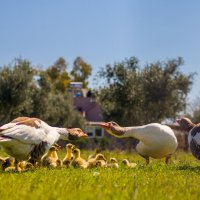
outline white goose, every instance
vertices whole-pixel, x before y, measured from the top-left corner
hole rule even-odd
[[[146,163],[149,164],[149,157],[150,157],[158,159],[162,158],[166,158],[165,162],[168,163],[171,155],[174,153],[178,145],[177,140],[172,129],[166,125],[162,125],[158,123],[153,123],[141,126],[125,127],[120,127],[117,123],[113,122],[110,122],[106,123],[102,123],[101,126],[110,134],[120,138],[131,137],[133,137],[139,140],[139,142],[136,147],[136,151],[143,157],[146,159]]]
[[[188,143],[191,151],[194,157],[196,157],[199,161],[200,159],[200,123],[196,124],[195,124],[188,118],[184,117],[182,118],[177,120],[177,122],[183,130],[187,131],[188,133]]]
[[[35,163],[41,159],[42,155],[47,152],[52,145],[60,139],[67,140],[76,139],[79,137],[88,137],[81,129],[77,128],[73,128],[69,129],[65,128],[52,127],[43,121],[37,118],[19,117],[9,123],[4,125],[0,127],[0,146],[2,146],[4,151],[15,158],[17,163],[20,161],[29,159],[30,162]]]

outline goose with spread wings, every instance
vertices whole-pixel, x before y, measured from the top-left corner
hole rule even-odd
[[[87,137],[87,134],[82,131],[81,129],[77,128],[63,128],[53,127],[49,125],[45,122],[40,119],[36,118],[22,117],[18,117],[9,123],[4,125],[0,127],[0,145],[6,153],[15,158],[17,162],[24,160],[28,160],[33,163],[35,163],[40,160],[42,156],[48,151],[50,147],[60,139],[67,140],[71,140],[76,139],[80,137]]]

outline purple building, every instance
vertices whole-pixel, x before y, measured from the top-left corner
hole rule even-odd
[[[102,112],[100,107],[98,103],[96,101],[91,92],[87,90],[82,88],[82,82],[71,82],[70,85],[70,89],[67,91],[72,94],[73,98],[73,101],[75,109],[79,111],[87,121],[85,125],[85,130],[90,138],[102,138],[104,135],[104,131],[99,125],[103,120]]]

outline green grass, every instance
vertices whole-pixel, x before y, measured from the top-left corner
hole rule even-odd
[[[18,173],[1,172],[0,177],[0,197],[5,200],[8,199],[26,199],[30,200],[34,199],[64,200],[68,199],[79,200],[97,199],[101,200],[112,199],[126,200],[133,199],[143,200],[150,199],[156,200],[157,199],[195,199],[199,199],[200,195],[200,162],[195,159],[191,154],[179,152],[173,157],[171,164],[165,165],[163,160],[158,160],[152,159],[150,165],[146,167],[144,160],[139,156],[135,154],[131,154],[124,152],[105,152],[106,158],[114,157],[118,158],[120,162],[124,158],[129,158],[130,160],[138,163],[137,167],[133,169],[128,169],[122,166],[118,169],[72,169],[74,168],[66,169],[65,168],[59,169],[37,169],[37,170]],[[89,152],[83,152],[83,157],[87,158]],[[61,157],[63,157],[63,152],[61,152]]]

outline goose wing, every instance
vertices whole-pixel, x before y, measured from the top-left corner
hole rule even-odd
[[[28,117],[18,117],[16,118],[15,119],[10,122],[12,123],[21,122],[32,118]]]
[[[43,126],[41,126],[41,121],[36,119],[34,121],[33,119],[35,118],[31,118],[27,120],[22,122],[15,123],[11,123],[4,125],[0,127],[0,143],[3,142],[15,139],[23,143],[30,144],[38,144],[46,138],[47,132]]]

